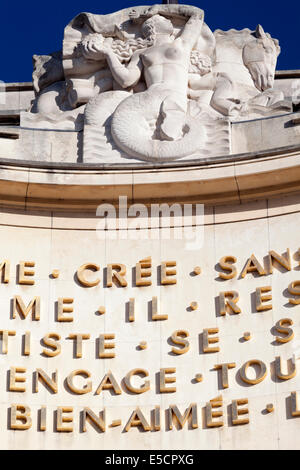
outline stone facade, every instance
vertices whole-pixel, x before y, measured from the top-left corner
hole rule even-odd
[[[0,448],[11,449],[298,449],[300,328],[298,324],[299,294],[300,153],[299,71],[274,71],[280,44],[261,28],[212,32],[203,21],[203,11],[190,6],[160,5],[128,9],[109,15],[80,14],[66,27],[62,52],[46,56],[35,56],[33,83],[7,84],[5,98],[0,106],[0,263],[2,372],[7,378],[0,387]],[[172,85],[174,66],[183,68],[178,83]],[[226,70],[225,63],[238,61],[239,67]],[[166,78],[161,87],[156,81],[157,72]],[[113,216],[104,222],[105,212]],[[122,73],[116,70],[117,59]]]

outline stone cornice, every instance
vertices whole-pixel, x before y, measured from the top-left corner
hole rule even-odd
[[[26,208],[37,208],[45,210],[77,210],[93,211],[102,202],[117,204],[119,196],[127,196],[129,203],[140,202],[148,204],[152,202],[184,202],[195,201],[207,204],[217,204],[236,203],[300,191],[300,145],[255,153],[216,157],[213,161],[207,159],[197,164],[190,162],[154,165],[150,164],[136,165],[128,169],[124,166],[117,165],[71,164],[15,161],[0,159],[0,205]]]

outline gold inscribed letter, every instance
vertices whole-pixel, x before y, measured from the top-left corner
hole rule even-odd
[[[291,282],[288,287],[288,289],[289,293],[293,295],[300,296],[300,281],[298,280]],[[296,305],[300,304],[300,298],[297,299],[289,298],[289,303]]]
[[[292,392],[291,393],[291,413],[293,417],[295,417],[300,416],[300,409],[299,400],[299,396],[298,392],[294,391]]]
[[[225,280],[231,279],[237,276],[237,271],[236,267],[232,264],[237,262],[237,258],[235,256],[227,255],[229,256],[225,256],[220,259],[219,264],[222,269],[226,271],[229,271],[229,273],[225,273],[221,272],[219,273],[219,277]]]
[[[288,380],[296,376],[297,371],[296,368],[296,363],[291,358],[288,362],[287,360],[287,365],[286,370],[287,368],[287,373],[285,374],[283,373],[282,368],[282,361],[281,356],[277,356],[275,359],[275,369],[276,375],[279,379],[284,380]]]
[[[219,346],[213,347],[208,346],[211,344],[218,343],[219,341],[219,337],[211,338],[210,339],[209,335],[218,333],[219,332],[219,328],[209,328],[203,330],[203,352],[206,353],[219,352],[220,350]]]
[[[100,431],[105,432],[106,428],[106,414],[105,409],[103,410],[102,415],[102,417],[100,412],[98,417],[90,408],[86,407],[84,407],[83,412],[83,422],[82,431],[85,432],[87,431],[86,422],[87,424],[88,420],[92,421],[93,423]]]
[[[161,419],[160,406],[155,406],[153,416],[153,430],[158,431],[161,429]]]
[[[26,430],[30,428],[32,424],[32,420],[30,416],[31,411],[29,407],[25,405],[19,404],[13,404],[12,406],[11,404],[10,423],[10,429],[17,430]]]
[[[86,263],[79,267],[76,274],[78,280],[82,286],[87,287],[93,287],[99,284],[100,280],[99,278],[93,281],[89,281],[84,277],[84,273],[86,270],[99,271],[100,267],[96,264],[92,263]]]
[[[127,286],[127,281],[124,276],[126,275],[126,266],[123,264],[118,263],[114,263],[112,264],[108,264],[107,267],[107,287],[112,287],[114,278],[117,281],[120,286],[125,287]]]
[[[86,385],[84,387],[80,388],[75,387],[74,383],[73,382],[73,378],[76,376],[81,375],[87,378],[91,376],[90,372],[89,372],[85,370],[79,369],[71,372],[67,377],[66,381],[69,388],[73,393],[78,394],[84,394],[88,393],[92,391],[92,382],[88,381]]]
[[[135,300],[134,298],[130,298],[129,301],[129,313],[128,318],[129,322],[134,322],[135,320]]]
[[[38,391],[38,384],[39,380],[42,384],[42,382],[48,386],[53,392],[53,393],[57,393],[58,391],[58,383],[57,385],[58,377],[58,371],[56,370],[52,375],[53,378],[50,378],[46,372],[39,368],[37,368],[36,371],[35,392],[36,394]]]
[[[58,298],[58,302],[57,304],[58,308],[57,315],[57,321],[60,322],[73,322],[73,316],[65,316],[64,313],[72,313],[73,311],[73,307],[66,306],[65,304],[72,304],[74,300],[73,298],[64,298],[60,297],[62,298]]]
[[[40,413],[40,419],[39,430],[42,431],[46,431],[46,424],[47,412],[47,408],[45,406],[41,406]]]
[[[220,396],[206,403],[205,411],[206,421],[206,426],[209,428],[220,427],[224,425],[224,423],[223,419],[215,420],[213,419],[216,418],[221,418],[223,417],[223,413],[222,409],[215,411],[213,410],[216,408],[221,408],[223,405],[223,401],[222,396]]]
[[[176,372],[176,368],[161,368],[160,371],[160,393],[171,393],[176,392],[176,387],[167,387],[166,384],[173,383],[177,382],[176,381],[176,377],[166,377],[167,374],[172,374]]]
[[[262,361],[255,359],[246,362],[240,369],[240,376],[242,380],[246,383],[253,384],[251,385],[257,384],[263,381],[265,378],[267,374],[267,370],[266,366]],[[258,366],[259,368],[258,372],[255,379],[252,379],[247,376],[247,369],[251,366]]]
[[[23,355],[28,356],[30,355],[30,345],[31,345],[30,341],[31,335],[30,331],[26,331],[24,337],[23,335],[24,340],[23,349]]]
[[[162,320],[166,320],[168,319],[168,315],[166,314],[158,314],[158,306],[157,297],[155,296],[156,297],[152,297],[151,308],[152,317],[151,317],[153,321]]]
[[[282,326],[284,325],[293,325],[293,320],[289,318],[285,318],[281,319],[277,322],[275,327],[278,332],[283,334],[286,336],[282,337],[276,336],[276,341],[280,343],[286,343],[290,341],[294,338],[294,333],[292,329],[292,328]]]
[[[149,257],[145,259],[140,261],[136,264],[136,286],[150,286],[152,283],[151,277],[152,273],[152,264],[151,257]]]
[[[272,290],[271,286],[262,286],[264,287],[260,287],[256,288],[256,310],[259,311],[264,311],[272,309],[272,304],[266,304],[264,303],[272,299],[272,294],[264,295],[262,295],[262,293],[269,292],[273,291]]]
[[[31,310],[32,314],[32,320],[36,320],[36,321],[40,320],[40,297],[38,296],[33,298],[26,308],[26,306],[25,305],[21,297],[22,296],[16,295],[13,300],[13,318],[16,318],[16,314],[19,313],[20,317],[25,319]]]
[[[137,368],[132,370],[125,376],[124,381],[125,384],[127,389],[133,393],[139,394],[148,391],[150,388],[150,381],[147,380],[143,385],[139,388],[134,387],[131,383],[131,379],[133,375],[143,375],[144,377],[148,377],[149,375],[148,371],[140,368]]]
[[[74,339],[75,341],[75,357],[78,358],[82,358],[82,341],[85,340],[90,339],[90,334],[81,334],[73,333],[75,334],[70,334],[69,337],[70,339]]]
[[[292,270],[291,269],[291,257],[289,248],[287,248],[286,253],[286,257],[282,255],[280,255],[273,250],[269,250],[269,273],[272,274],[273,272],[273,260],[280,264],[282,266],[288,271]]]
[[[27,277],[31,277],[35,275],[35,271],[33,270],[24,269],[29,267],[31,268],[35,266],[35,262],[29,261],[21,261],[19,265],[19,284],[24,285],[34,285],[35,281]]]
[[[242,279],[243,278],[245,277],[247,273],[257,271],[261,276],[266,274],[266,273],[264,269],[258,261],[254,254],[252,254],[248,260],[241,274]]]
[[[136,427],[141,425],[144,431],[150,431],[151,428],[145,417],[139,407],[137,407],[133,412],[128,422],[125,427],[125,431],[128,432],[131,427]]]
[[[166,261],[161,263],[161,284],[164,285],[172,285],[177,283],[176,275],[177,273],[176,269],[167,269],[172,267],[176,267],[176,261]]]
[[[111,371],[108,371],[107,373],[102,380],[95,393],[96,395],[100,394],[102,390],[106,390],[113,389],[115,393],[117,395],[122,393],[121,389],[113,375]]]
[[[10,277],[10,261],[8,260],[4,260],[0,265],[0,273],[2,273],[2,275],[0,279],[0,283],[2,279],[3,284],[4,283],[9,283]]]
[[[57,409],[57,415],[56,428],[57,432],[73,432],[73,424],[67,425],[63,424],[66,423],[73,423],[73,415],[68,416],[64,416],[65,413],[73,413],[73,407],[66,407],[62,406],[61,408],[60,405]]]
[[[241,310],[237,303],[239,299],[239,293],[236,291],[224,291],[226,292],[221,292],[219,295],[220,311],[220,315],[226,315],[226,313],[231,313],[237,314],[241,313]]]
[[[4,330],[0,330],[0,335],[2,335],[2,354],[7,354],[8,352],[8,337],[10,336],[14,336],[16,335],[16,331]]]
[[[16,374],[19,373],[24,373],[26,372],[26,368],[20,367],[10,367],[9,378],[9,391],[21,392],[25,392],[27,387],[23,386],[17,386],[17,383],[22,383],[26,382],[26,377],[17,376]]]
[[[61,351],[61,347],[59,343],[56,342],[61,339],[60,335],[58,333],[52,332],[54,333],[48,333],[48,334],[44,336],[42,340],[44,344],[50,348],[52,348],[53,349],[49,351],[45,349],[43,349],[43,354],[49,357],[53,357],[58,355]]]
[[[228,370],[236,367],[236,363],[223,363],[221,364],[217,364],[214,366],[215,370],[220,370],[221,372],[221,380],[222,386],[225,390],[225,388],[229,388],[228,375]]]
[[[248,404],[248,400],[247,398],[243,398],[243,399],[232,400],[232,424],[234,425],[247,424],[249,423],[249,417],[241,418],[238,417],[241,415],[249,414],[248,408],[241,408],[240,410],[239,406]]]
[[[190,415],[191,419],[191,425],[193,429],[199,428],[198,427],[197,404],[195,403],[191,403],[189,407],[185,410],[184,414],[183,416],[176,405],[170,405],[168,411],[168,417],[169,429],[172,430],[173,428],[173,417],[176,419],[179,424],[181,429],[183,428],[189,417]]]
[[[184,338],[190,337],[188,331],[184,330],[177,330],[172,334],[171,338],[173,342],[174,343],[184,347],[179,348],[173,347],[172,348],[172,352],[175,354],[180,355],[185,353],[189,351],[190,345],[189,341]]]
[[[105,350],[110,349],[114,349],[115,347],[115,343],[106,343],[105,340],[110,339],[114,339],[116,335],[112,334],[101,334],[99,337],[99,358],[114,358],[115,356],[115,352],[105,352]]]

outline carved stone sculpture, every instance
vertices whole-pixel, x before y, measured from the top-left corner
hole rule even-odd
[[[276,61],[280,51],[279,44],[259,25],[255,32],[248,29],[240,31],[232,30],[225,32],[217,30],[214,35],[204,21],[204,12],[194,6],[171,4],[123,10],[109,15],[80,14],[66,27],[61,60],[58,54],[35,58],[34,80],[37,97],[31,111],[23,116],[23,123],[39,128],[48,120],[48,128],[58,128],[83,130],[83,161],[120,161],[125,158],[138,160],[161,161],[191,158],[230,153],[230,122],[291,111],[291,103],[285,102],[282,91],[273,89]]]

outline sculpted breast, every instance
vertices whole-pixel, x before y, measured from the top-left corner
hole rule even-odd
[[[182,52],[181,48],[177,47],[168,47],[165,51],[165,58],[167,59],[176,61],[181,59],[183,55]]]
[[[166,62],[178,62],[184,58],[184,52],[181,47],[172,45],[166,45],[168,46],[153,47],[147,52],[142,54],[142,60],[145,66],[157,65]]]
[[[154,62],[152,56],[151,58],[151,54],[142,54],[141,57],[142,57],[142,61],[145,67],[153,65]]]

